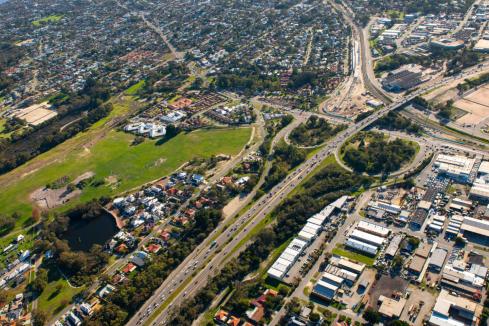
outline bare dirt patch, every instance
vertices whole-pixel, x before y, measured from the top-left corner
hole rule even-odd
[[[475,125],[488,118],[489,118],[489,88],[483,87],[478,90],[455,102],[454,106],[469,113],[457,120],[458,123],[467,124],[473,124]]]
[[[243,196],[238,195],[229,202],[223,209],[223,214],[224,218],[227,218],[228,217],[240,209],[243,203],[246,199],[246,196],[241,197]]]
[[[154,166],[157,167],[164,164],[167,160],[168,159],[161,157],[163,158],[160,158],[154,162]]]
[[[69,200],[78,196],[82,193],[80,189],[76,189],[72,191],[68,191],[68,185],[57,189],[53,189],[46,187],[40,188],[31,193],[30,199],[36,203],[36,205],[42,208],[49,209],[62,205],[68,202]],[[81,181],[89,178],[95,175],[94,173],[89,171],[81,175],[70,183],[75,185]]]
[[[369,293],[370,297],[370,302],[374,307],[377,303],[380,296],[383,295],[387,297],[391,297],[396,292],[404,293],[409,283],[405,280],[400,277],[393,277],[386,275],[382,275],[382,277],[377,281],[372,286]]]
[[[28,123],[32,125],[38,125],[56,116],[58,112],[51,110],[50,105],[46,102],[38,104],[35,104],[26,108],[18,110],[15,114],[19,118],[24,120]]]

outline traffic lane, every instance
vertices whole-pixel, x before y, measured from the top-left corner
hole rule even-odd
[[[182,301],[182,298],[185,298],[187,295],[192,293],[200,288],[199,286],[194,286],[200,284],[198,283],[202,281],[206,281],[209,275],[207,267],[201,275],[195,282],[194,280],[194,285],[193,290],[189,291],[189,290],[184,291],[182,295],[178,297],[172,302],[176,305]],[[228,246],[234,248],[246,235],[247,231],[246,229],[241,232],[241,236],[235,238]],[[271,206],[280,202],[283,196],[279,196],[281,197],[275,199],[272,203],[270,203],[269,207],[272,208]],[[288,186],[291,190],[296,186],[290,183]],[[263,215],[267,215],[265,214],[268,213],[268,209],[266,212],[262,212]],[[224,251],[223,255],[227,255],[228,251]],[[218,260],[222,257],[219,256],[214,259]],[[165,317],[159,317],[158,320],[160,320]],[[214,265],[210,265],[211,267]],[[165,312],[166,308],[163,312]]]
[[[351,128],[341,135],[338,140],[331,145],[327,145],[324,150],[319,153],[313,158],[305,162],[305,166],[303,166],[304,169],[299,168],[293,172],[294,177],[304,174],[308,174],[311,169],[306,169],[309,167],[314,165],[317,161],[319,156],[323,158],[330,152],[332,148],[342,140],[346,139],[348,136],[357,131],[357,125],[353,125]],[[385,108],[384,110],[377,111],[377,114],[372,115],[372,117],[366,121],[361,123],[360,126],[365,126],[376,120],[378,116],[395,108],[398,105],[394,105]],[[277,192],[282,191],[284,182],[280,182],[278,186]],[[273,200],[267,205],[270,207],[275,206],[278,200]],[[258,207],[259,206],[266,203],[266,198],[258,203]],[[291,190],[296,186],[289,183],[288,186]],[[233,233],[228,233],[225,237],[230,237]],[[279,200],[283,199],[284,194],[282,194],[279,199]],[[181,269],[179,274],[181,278]],[[186,265],[188,270],[189,265]],[[290,175],[287,179],[290,179]],[[180,277],[180,283],[182,280]]]
[[[201,282],[207,280],[209,275],[210,271],[215,264],[222,263],[226,258],[228,252],[227,250],[212,259],[211,264],[206,266],[194,279],[196,279],[193,283],[188,285],[184,290],[183,294],[178,296],[180,299],[172,300],[175,304],[181,301],[181,298],[184,298],[189,295],[198,290],[199,287],[195,285],[197,285]],[[276,198],[269,203],[260,214],[264,217],[270,212],[274,205],[279,203],[283,198],[284,194],[280,194]],[[226,249],[228,247],[234,248],[247,234],[248,229],[244,228],[240,233],[238,237],[234,237],[231,242],[226,245]],[[293,179],[282,189],[290,189],[289,191],[295,188],[294,179]],[[301,178],[301,175],[296,173],[297,178]],[[160,314],[163,314],[168,309],[164,309]],[[191,290],[186,289],[192,285]],[[160,317],[156,320],[160,320],[164,317]],[[252,224],[253,224],[257,221],[253,221]],[[312,163],[317,160],[314,159]]]

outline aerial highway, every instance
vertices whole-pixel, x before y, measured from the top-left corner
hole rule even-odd
[[[304,178],[311,173],[315,166],[319,164],[334,151],[334,149],[350,137],[373,123],[382,116],[405,105],[415,97],[440,86],[460,76],[451,76],[443,79],[427,87],[416,91],[401,99],[378,110],[363,120],[351,125],[332,139],[315,155],[303,163],[290,175],[284,180],[275,186],[267,195],[263,197],[225,229],[222,225],[215,229],[183,262],[180,266],[173,271],[128,323],[128,325],[156,325],[165,324],[171,316],[171,311],[189,297],[205,286],[208,280],[220,270],[229,259],[245,249],[245,245],[242,241],[247,235],[250,229],[268,215],[296,186]],[[486,66],[476,68],[482,70]]]
[[[165,325],[171,318],[173,309],[204,287],[212,276],[217,274],[229,259],[237,255],[246,248],[245,242],[248,232],[278,206],[281,201],[308,175],[341,144],[356,133],[369,126],[386,113],[400,108],[416,97],[439,87],[454,80],[460,79],[476,72],[487,71],[489,64],[485,64],[465,70],[457,75],[444,78],[419,89],[404,97],[393,98],[381,89],[373,73],[369,47],[364,31],[353,22],[347,9],[336,5],[334,6],[343,12],[349,24],[353,25],[355,37],[360,41],[360,61],[363,82],[372,95],[382,100],[386,105],[363,120],[353,124],[330,140],[318,153],[300,165],[294,172],[281,182],[245,212],[226,227],[222,224],[211,233],[206,240],[201,243],[169,276],[133,317],[127,324],[131,326],[138,325]]]

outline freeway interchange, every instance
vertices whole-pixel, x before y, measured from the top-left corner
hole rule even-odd
[[[361,46],[361,56],[360,61],[363,83],[372,94],[383,101],[386,105],[361,121],[354,123],[331,139],[315,155],[304,162],[285,179],[278,184],[265,196],[255,203],[245,212],[239,216],[227,227],[221,224],[173,271],[128,323],[129,326],[146,325],[165,325],[171,318],[174,309],[205,286],[210,278],[217,274],[227,261],[244,250],[249,239],[249,232],[277,207],[282,200],[290,194],[301,181],[310,174],[324,160],[353,135],[374,123],[377,119],[391,111],[398,109],[404,106],[416,97],[456,79],[460,79],[476,72],[483,71],[489,67],[486,63],[475,68],[470,68],[455,76],[447,77],[426,87],[421,88],[402,98],[392,98],[379,87],[372,70],[371,60],[369,56],[369,46],[364,33],[348,16],[348,12],[344,8],[336,6],[337,10],[341,10],[354,29],[354,34]]]
[[[282,200],[294,190],[296,186],[339,146],[352,136],[370,125],[382,116],[391,111],[401,108],[417,96],[436,88],[458,77],[448,77],[423,89],[417,90],[401,100],[392,103],[378,110],[363,120],[351,125],[332,139],[316,154],[301,165],[284,180],[275,186],[267,195],[263,197],[226,228],[222,225],[215,229],[184,261],[180,266],[176,268],[133,317],[127,324],[131,326],[138,325],[163,325],[169,320],[173,309],[179,306],[186,299],[205,286],[208,280],[220,270],[229,259],[237,255],[244,249],[249,231],[275,209]],[[485,66],[476,68],[481,71]]]

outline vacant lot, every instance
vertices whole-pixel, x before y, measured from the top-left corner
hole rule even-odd
[[[201,130],[189,133],[182,133],[163,144],[150,140],[136,146],[131,145],[134,136],[125,133],[113,131],[108,132],[105,137],[90,147],[86,147],[75,150],[51,163],[34,170],[13,182],[0,193],[0,205],[3,213],[20,212],[24,217],[28,217],[32,210],[29,195],[35,190],[62,177],[67,176],[73,180],[84,173],[90,171],[95,172],[95,178],[103,180],[118,180],[114,182],[107,182],[103,185],[96,187],[90,186],[84,189],[79,197],[74,198],[61,208],[71,207],[79,203],[103,196],[112,196],[169,174],[190,159],[197,156],[206,157],[222,153],[232,155],[236,155],[249,140],[251,132],[251,128],[233,128],[231,129],[221,129]],[[15,170],[5,176],[14,175]]]
[[[383,295],[390,298],[395,292],[399,292],[404,294],[407,287],[409,283],[405,280],[400,277],[393,277],[386,275],[382,275],[382,277],[372,285],[369,293],[370,295],[370,303],[375,307],[379,297]]]
[[[469,113],[465,115],[456,121],[465,124],[478,124],[489,117],[489,86],[485,86],[463,98],[455,102],[454,106]]]
[[[63,15],[52,15],[33,21],[32,23],[34,26],[39,27],[44,24],[53,23],[55,23],[59,21],[63,18]]]

